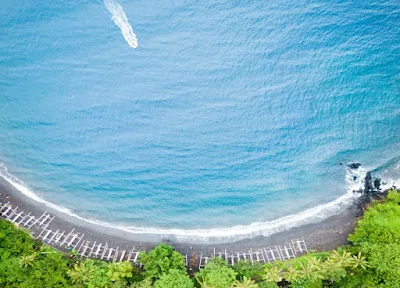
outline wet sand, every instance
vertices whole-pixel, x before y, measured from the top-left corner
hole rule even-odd
[[[303,237],[309,250],[314,250],[321,251],[334,249],[342,245],[348,244],[347,240],[348,234],[352,233],[356,224],[357,218],[362,215],[359,203],[355,203],[351,206],[343,210],[340,214],[324,219],[320,222],[301,226],[282,232],[277,233],[267,237],[260,236],[253,238],[230,243],[206,245],[207,244],[176,243],[167,240],[157,235],[139,235],[120,230],[93,224],[53,209],[24,195],[8,183],[4,179],[0,178],[0,202],[4,203],[10,201],[13,206],[18,206],[20,211],[30,212],[38,216],[47,211],[56,217],[50,224],[49,229],[57,230],[57,229],[69,231],[74,228],[77,231],[85,234],[85,240],[93,242],[95,241],[104,243],[107,242],[111,246],[119,247],[120,250],[131,250],[134,246],[136,250],[148,250],[162,242],[173,245],[180,253],[191,255],[193,252],[211,255],[214,248],[218,251],[238,252],[265,247],[284,244],[291,240]]]

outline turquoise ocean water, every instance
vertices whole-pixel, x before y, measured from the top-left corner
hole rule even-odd
[[[17,1],[3,0],[0,9],[0,173],[27,193],[63,207],[84,218],[110,223],[135,231],[171,234],[199,239],[228,237],[232,239],[269,233],[332,215],[353,197],[349,191],[357,186],[340,162],[360,161],[366,170],[373,170],[391,183],[400,177],[400,1],[273,0],[269,1],[170,1],[134,0],[78,1]],[[131,24],[139,46],[134,50],[132,37],[124,38]]]

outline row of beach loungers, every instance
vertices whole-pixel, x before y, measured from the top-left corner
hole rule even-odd
[[[25,228],[31,231],[36,239],[40,240],[56,249],[66,249],[70,251],[74,250],[82,257],[99,259],[109,261],[129,261],[137,265],[141,265],[138,261],[139,251],[134,247],[129,250],[123,250],[118,247],[111,247],[106,243],[91,242],[84,239],[84,234],[77,232],[73,229],[69,232],[65,231],[48,229],[55,217],[46,212],[38,217],[22,211],[18,211],[18,207],[13,207],[9,202],[4,204],[0,202],[0,216],[9,221]],[[276,246],[243,252],[233,253],[226,250],[217,252],[215,249],[211,256],[200,254],[199,258],[196,256],[194,260],[198,263],[198,269],[203,268],[211,258],[219,257],[225,260],[232,265],[241,260],[247,260],[252,262],[269,263],[276,261],[281,261],[293,258],[308,252],[307,247],[303,238],[294,240],[281,246]],[[192,266],[192,259],[188,260],[188,255],[185,255],[186,267]]]
[[[13,208],[9,202],[4,204],[0,203],[0,213],[2,217],[20,226],[30,229],[35,225],[41,228],[47,228],[52,221],[55,217],[51,217],[51,215],[47,213],[47,211],[43,213],[40,217],[35,217],[29,213],[27,214],[22,211],[18,213],[18,206]]]
[[[55,217],[50,215],[47,211],[38,217],[22,211],[18,211],[18,207],[13,207],[9,202],[4,204],[0,203],[0,213],[1,217],[19,226],[21,226],[31,231],[36,239],[40,240],[56,249],[66,249],[70,251],[75,250],[81,257],[101,259],[108,261],[130,261],[135,264],[139,264],[137,262],[140,251],[136,250],[134,246],[130,251],[125,250],[119,250],[119,248],[109,247],[108,243],[97,243],[96,241],[92,242],[84,240],[84,233],[76,232],[74,228],[70,232],[50,229],[48,227]]]
[[[256,250],[251,249],[246,252],[241,252],[231,253],[226,250],[217,252],[216,252],[215,248],[212,256],[206,256],[200,255],[199,269],[204,267],[208,261],[215,257],[219,257],[227,261],[229,264],[233,265],[241,260],[246,260],[252,263],[256,262],[263,263],[271,263],[277,261],[283,261],[289,259],[295,258],[308,252],[308,250],[304,238],[292,240],[288,243],[281,246],[277,246],[265,248],[261,248]]]

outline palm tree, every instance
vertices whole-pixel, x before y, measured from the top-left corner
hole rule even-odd
[[[234,288],[258,288],[258,286],[254,281],[250,279],[245,276],[244,276],[242,280],[241,281],[237,280],[236,279],[231,287]]]
[[[327,260],[323,262],[323,264],[325,272],[325,280],[332,282],[338,281],[340,279],[346,276],[347,273],[345,267],[346,269],[345,262],[346,264],[348,260],[347,257],[349,255],[342,253],[342,255],[341,255],[336,251],[335,250],[333,255],[329,256]]]
[[[341,263],[338,262],[329,258],[327,260],[323,262],[324,270],[326,271],[330,271],[340,268],[342,268]]]
[[[309,279],[313,279],[314,277],[314,268],[311,263],[307,261],[308,262],[301,263],[300,261],[299,266],[299,273],[301,278]]]
[[[334,250],[332,254],[327,258],[337,263],[341,266],[339,267],[347,267],[352,266],[352,257],[350,252],[346,252],[344,249],[341,255],[338,251]]]
[[[24,255],[19,259],[19,263],[21,267],[25,267],[33,266],[33,263],[37,256],[37,254],[36,252],[30,255]]]
[[[74,270],[67,271],[69,275],[72,279],[73,284],[83,284],[93,277],[93,274],[94,262],[90,260],[86,260],[85,262],[76,263],[74,266]]]
[[[283,277],[282,279],[281,273],[282,275],[282,270],[275,266],[271,267],[273,268],[266,268],[265,271],[264,280],[267,282],[274,282],[276,283],[282,281]]]
[[[200,286],[200,288],[212,288],[206,283],[205,279],[201,278],[199,278],[196,274],[195,277],[197,281]]]
[[[361,253],[360,251],[357,255],[353,255],[351,261],[351,265],[354,269],[358,267],[360,267],[365,270],[368,266],[368,264],[365,257],[361,255]]]
[[[301,277],[299,273],[299,270],[292,268],[294,267],[290,267],[284,272],[283,277],[283,278],[289,282],[293,283],[295,280]]]
[[[327,271],[326,271],[324,266],[321,260],[314,257],[312,257],[308,259],[308,262],[311,268],[314,272],[314,278],[319,279],[324,279]]]

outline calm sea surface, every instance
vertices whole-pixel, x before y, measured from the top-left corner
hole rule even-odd
[[[102,1],[3,0],[0,9],[0,148],[1,173],[18,177],[29,189],[48,201],[67,208],[83,217],[130,227],[149,227],[167,229],[210,229],[270,221],[333,201],[350,190],[342,162],[360,161],[366,169],[375,169],[378,175],[390,175],[390,181],[400,178],[400,1],[273,0],[269,1],[185,1],[119,0],[138,40],[137,50],[130,47]]]

